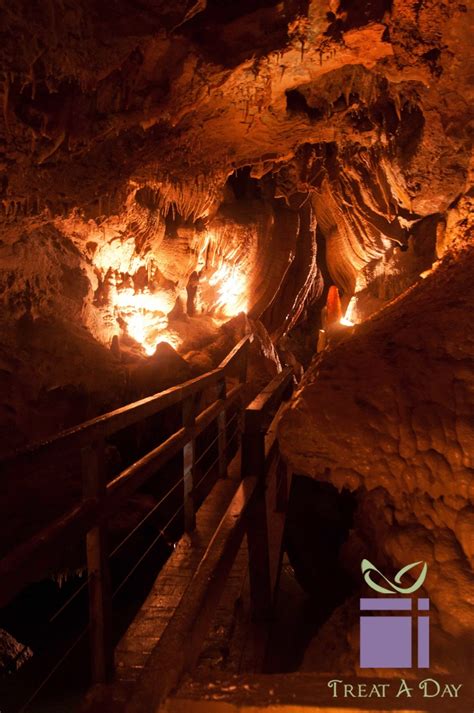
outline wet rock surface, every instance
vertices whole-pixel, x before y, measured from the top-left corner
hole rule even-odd
[[[0,629],[0,671],[3,675],[15,672],[29,659],[32,657],[33,653],[30,648],[18,642],[4,629]]]
[[[294,400],[281,419],[279,437],[284,456],[295,471],[357,492],[359,501],[352,540],[347,545],[347,558],[356,577],[359,560],[370,555],[390,572],[421,559],[430,565],[425,587],[431,601],[435,625],[459,642],[460,650],[472,629],[472,553],[466,539],[472,507],[472,485],[473,465],[472,383],[474,348],[471,330],[466,329],[465,317],[474,305],[472,282],[474,255],[471,244],[455,256],[448,257],[426,280],[355,329],[353,336],[320,355],[310,368]]]

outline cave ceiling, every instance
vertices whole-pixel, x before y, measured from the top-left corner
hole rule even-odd
[[[300,0],[184,1],[51,0],[47,3],[15,0],[2,7],[0,61],[2,108],[0,115],[0,186],[2,290],[10,316],[30,310],[33,317],[58,310],[65,319],[79,319],[107,345],[121,323],[143,337],[141,326],[126,320],[127,299],[141,289],[154,290],[156,311],[169,315],[178,299],[186,303],[186,289],[200,278],[200,309],[231,316],[242,310],[261,320],[275,339],[295,325],[309,303],[322,295],[324,270],[347,298],[366,286],[375,264],[397,249],[407,250],[414,235],[443,230],[448,212],[468,188],[472,124],[471,8],[457,1],[353,0]],[[26,260],[34,252],[43,274],[33,274]],[[118,288],[113,317],[105,308]],[[223,285],[234,291],[223,310]],[[325,256],[321,255],[316,232],[324,239]],[[245,182],[233,180],[244,172]]]
[[[305,2],[297,0],[274,2],[66,2],[33,3],[26,1],[8,3],[3,12],[0,64],[3,89],[0,148],[4,209],[32,212],[48,205],[53,212],[80,208],[85,211],[107,211],[108,201],[138,185],[150,186],[174,199],[186,213],[186,200],[196,217],[209,211],[211,198],[217,198],[227,176],[239,167],[252,165],[253,175],[260,176],[287,164],[302,145],[336,142],[342,159],[345,150],[383,151],[400,179],[398,202],[418,215],[443,211],[462,190],[468,159],[469,79],[473,79],[467,7],[459,2]]]

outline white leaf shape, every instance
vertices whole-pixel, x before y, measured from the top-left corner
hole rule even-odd
[[[405,594],[410,594],[418,590],[423,584],[425,580],[428,566],[426,562],[418,561],[405,566],[397,572],[394,578],[395,584],[386,577],[368,560],[364,559],[361,563],[361,569],[366,583],[374,590],[383,594],[392,594],[396,593]],[[424,565],[417,579],[411,586],[407,587],[399,586],[404,575],[412,569],[420,564]],[[389,589],[373,581],[371,575],[372,571],[376,573],[392,588]]]

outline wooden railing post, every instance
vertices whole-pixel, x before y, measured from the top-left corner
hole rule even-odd
[[[258,430],[254,430],[249,422],[248,411],[244,411],[244,424],[242,436],[241,477],[254,476],[260,479],[264,479],[265,451],[265,433]]]
[[[227,478],[227,432],[227,418],[225,409],[223,409],[217,417],[218,441],[218,466],[219,478]],[[217,393],[217,399],[226,400],[227,391],[225,375],[224,375],[218,380],[216,389]]]
[[[99,520],[93,528],[88,531],[86,538],[87,564],[89,587],[89,624],[90,632],[92,676],[93,682],[98,683],[110,680],[113,675],[114,665],[114,658],[111,634],[111,595],[109,563],[108,559],[107,524],[101,517],[101,510],[100,505],[105,501],[106,485],[104,466],[104,444],[102,442],[84,447],[81,452],[82,460],[83,492],[84,499],[95,499],[99,506]]]
[[[242,438],[242,477],[257,477],[260,482],[248,519],[247,530],[247,538],[249,557],[249,580],[252,616],[254,620],[266,619],[271,615],[272,605],[272,597],[266,499],[265,494],[265,431],[260,428],[259,418],[255,418],[256,414],[246,411],[244,417],[244,432]]]
[[[196,523],[195,516],[194,490],[195,482],[195,470],[196,454],[195,439],[193,438],[183,447],[183,477],[184,491],[183,495],[184,499],[184,528],[187,533],[192,532],[195,528]],[[183,419],[183,428],[192,427],[195,423],[195,397],[189,397],[183,401],[183,409],[182,413]]]

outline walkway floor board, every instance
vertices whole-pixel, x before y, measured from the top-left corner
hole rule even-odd
[[[218,480],[196,514],[196,530],[189,536],[185,534],[177,544],[175,550],[158,575],[153,587],[137,615],[115,650],[116,678],[113,684],[97,686],[90,691],[82,709],[84,713],[111,712],[117,713],[129,699],[151,653],[155,648],[182,598],[204,554],[215,531],[239,485],[237,477],[240,465],[236,458],[229,467],[229,478]]]

